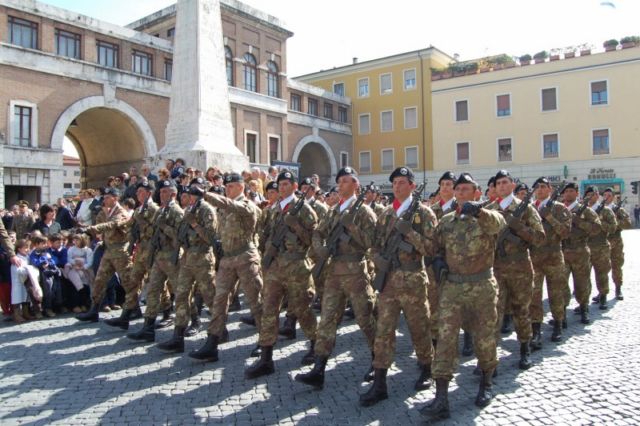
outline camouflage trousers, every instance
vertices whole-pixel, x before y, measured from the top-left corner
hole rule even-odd
[[[96,274],[92,290],[92,303],[97,306],[100,306],[105,296],[106,292],[107,284],[114,274],[117,272],[121,282],[122,287],[126,289],[130,286],[129,282],[132,265],[130,258],[126,255],[115,257],[108,257],[108,248],[107,253],[102,258]]]
[[[566,298],[566,292],[568,285],[563,255],[561,249],[551,251],[541,252],[532,255],[532,260],[534,271],[534,286],[532,298],[529,310],[531,321],[535,323],[542,323],[544,314],[543,307],[543,284],[546,277],[547,290],[550,308],[554,320],[560,321],[564,319],[565,315],[565,308],[569,302]]]
[[[565,273],[567,280],[571,274],[573,278],[573,282],[575,299],[580,306],[588,306],[591,289],[591,284],[590,275],[591,271],[590,252],[589,247],[585,246],[568,249],[563,249],[563,253],[565,264]],[[565,299],[567,306],[571,297],[571,293],[568,285],[565,291],[569,294]]]
[[[180,260],[180,269],[177,280],[175,299],[175,308],[176,312],[175,321],[175,328],[185,327],[189,324],[194,308],[192,301],[196,287],[200,293],[205,304],[211,309],[215,294],[215,259],[211,249],[207,252],[200,252],[193,250],[187,250]]]
[[[157,254],[151,268],[147,285],[145,318],[151,318],[155,319],[159,313],[168,309],[171,307],[171,295],[172,285],[175,285],[178,281],[179,266],[173,264],[170,259],[171,254]]]
[[[262,315],[262,298],[261,293],[263,285],[260,263],[260,256],[255,248],[250,251],[233,257],[222,257],[216,277],[215,295],[213,301],[211,314],[212,318],[208,328],[208,334],[221,337],[223,332],[227,317],[230,303],[240,286],[248,301],[252,315],[256,321],[257,329],[260,330]]]
[[[498,283],[498,304],[497,308],[498,320],[496,326],[496,338],[500,337],[500,329],[502,325],[502,319],[505,312],[510,306],[513,317],[514,327],[519,341],[522,343],[528,342],[532,336],[531,322],[529,310],[533,293],[533,270],[531,262],[527,256],[527,260],[501,261],[494,263],[494,269],[495,277]]]
[[[404,313],[418,361],[424,365],[431,364],[433,357],[433,349],[430,330],[431,329],[427,285],[428,278],[425,268],[417,271],[405,271],[397,269],[389,273],[383,290],[378,296],[377,303],[377,319],[374,348],[374,368],[381,368],[388,369],[393,362],[395,356],[396,340],[396,331],[401,311]]]
[[[139,248],[135,253],[135,255],[127,287],[123,286],[126,293],[124,307],[124,309],[135,309],[139,304],[139,298],[143,284],[144,279],[147,275],[149,271],[148,264],[150,252],[146,249]]]
[[[473,338],[474,352],[478,359],[478,364],[483,372],[492,372],[498,365],[495,330],[497,322],[498,285],[493,277],[482,281],[465,283],[455,283],[445,280],[440,289],[440,308],[438,340],[432,371],[434,379],[442,378],[450,381],[458,367],[459,339],[459,332],[462,325],[466,325]]]
[[[611,248],[611,258],[612,276],[612,280],[616,287],[621,287],[623,283],[623,276],[624,254],[624,246],[623,241],[621,237],[612,237],[609,241]]]
[[[611,270],[611,259],[610,261],[611,252],[609,242],[605,244],[599,245],[590,245],[591,255],[591,261],[595,274],[596,287],[600,295],[607,295],[609,292],[609,273]]]
[[[317,329],[317,338],[315,346],[315,352],[318,356],[329,357],[334,347],[338,323],[342,316],[344,311],[346,300],[350,300],[355,314],[356,322],[364,334],[369,348],[373,350],[375,334],[375,320],[373,316],[373,309],[375,301],[375,295],[369,281],[369,275],[363,261],[358,273],[354,274],[339,275],[332,273],[332,267],[328,268],[327,278],[324,283],[324,292],[322,300],[322,309],[320,322]]]
[[[264,273],[263,302],[263,309],[259,340],[259,346],[272,346],[276,343],[278,334],[278,317],[285,294],[288,298],[288,311],[296,316],[305,335],[311,341],[316,341],[317,321],[312,311],[311,306],[315,293],[311,272],[311,265],[309,259],[292,260],[284,259],[281,253]]]
[[[431,335],[434,340],[437,336],[438,332],[438,285],[435,279],[433,268],[428,265],[426,269],[428,277],[428,295],[429,307],[431,323]]]

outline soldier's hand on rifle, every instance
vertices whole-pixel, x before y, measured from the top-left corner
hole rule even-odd
[[[510,214],[506,214],[504,217],[508,225],[512,230],[517,231],[521,230],[524,226],[524,224],[519,220],[521,219],[517,218]]]
[[[299,224],[299,220],[298,216],[294,216],[290,214],[285,214],[284,218],[284,222],[287,226],[292,227],[294,227]]]
[[[400,219],[395,223],[395,229],[403,235],[407,235],[412,229],[411,224],[412,223],[406,220]]]
[[[477,202],[467,201],[469,202],[465,202],[461,209],[461,214],[468,215],[470,215],[477,218],[479,216],[481,209],[482,204],[481,202]]]
[[[197,226],[198,225],[196,220],[194,219],[193,218],[190,222],[190,224],[191,228],[195,229]]]
[[[381,270],[386,270],[389,268],[390,262],[389,260],[385,259],[382,255],[378,254],[376,254],[373,258],[374,266],[375,264],[376,269]]]
[[[350,213],[341,216],[340,221],[343,226],[349,229],[355,225],[355,214]]]
[[[315,249],[315,253],[318,259],[323,259],[323,260],[328,258],[330,254],[329,248],[325,246],[321,246]]]

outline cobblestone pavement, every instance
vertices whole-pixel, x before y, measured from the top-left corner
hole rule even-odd
[[[213,364],[196,363],[185,355],[167,357],[152,345],[134,344],[117,331],[101,323],[80,326],[70,315],[16,326],[5,322],[0,327],[0,424],[105,424],[301,424],[305,425],[346,424],[421,424],[417,409],[434,396],[433,388],[416,394],[412,388],[418,372],[405,323],[400,325],[396,363],[389,373],[389,399],[371,408],[359,408],[358,395],[368,387],[360,381],[369,364],[369,354],[363,338],[354,321],[345,321],[340,329],[335,352],[328,364],[325,389],[318,393],[294,381],[292,376],[301,371],[300,361],[307,347],[300,330],[296,341],[280,341],[274,353],[277,372],[273,375],[250,381],[243,379],[243,370],[251,361],[248,356],[256,341],[255,330],[238,322],[239,313],[230,314],[231,343],[221,345],[220,362]],[[494,387],[498,395],[490,406],[482,411],[473,405],[479,379],[472,374],[476,359],[464,358],[450,389],[451,420],[442,424],[640,424],[640,278],[640,231],[626,231],[625,302],[611,302],[609,311],[592,310],[593,325],[583,326],[569,310],[569,327],[561,344],[550,343],[551,326],[544,325],[544,349],[531,355],[536,365],[526,372],[517,371],[518,349],[514,333],[503,340],[500,349],[500,372]],[[186,351],[199,347],[206,337],[204,332],[186,342]],[[170,338],[171,329],[158,332],[158,341]],[[134,330],[142,326],[139,319],[131,325]]]

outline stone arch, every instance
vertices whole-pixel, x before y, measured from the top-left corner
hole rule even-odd
[[[330,146],[323,138],[318,135],[311,134],[304,137],[296,144],[292,157],[292,162],[297,162],[303,149],[306,145],[314,143],[320,145],[324,150],[329,160],[329,164],[331,173],[331,178],[334,178],[337,174],[338,169],[336,159]]]

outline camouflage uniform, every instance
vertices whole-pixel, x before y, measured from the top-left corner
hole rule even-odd
[[[312,207],[316,214],[318,221],[320,225],[328,213],[329,209],[327,205],[316,200],[312,203]],[[326,267],[321,277],[314,281],[314,285],[317,297],[322,301],[324,289],[324,285],[326,278]],[[314,250],[312,245],[310,255],[311,259],[315,261],[315,255]]]
[[[276,253],[275,257],[272,263],[264,272],[263,307],[262,323],[260,328],[259,345],[263,347],[275,345],[278,334],[278,317],[283,297],[287,294],[289,309],[297,318],[307,338],[315,342],[317,322],[315,316],[312,312],[310,305],[315,294],[311,273],[311,265],[308,255],[312,234],[317,225],[317,216],[311,207],[305,203],[298,215],[299,225],[293,229],[288,227],[288,232],[280,252]],[[272,224],[278,223],[287,210],[295,205],[296,201],[295,195],[292,201],[286,205],[283,211],[278,204],[271,214]],[[276,227],[267,225],[266,242],[267,252],[272,249],[271,240]]]
[[[14,231],[16,234],[16,239],[21,239],[26,238],[26,235],[31,232],[31,229],[35,223],[34,219],[30,214],[23,215],[19,214],[15,216],[14,215],[10,230]]]
[[[385,208],[383,205],[374,201],[374,202],[366,205],[374,212],[374,213],[376,217],[378,217],[384,212]]]
[[[365,252],[372,246],[375,235],[376,216],[368,206],[362,205],[357,212],[353,223],[346,232],[350,239],[339,241],[336,255],[331,257],[329,264],[324,267],[322,272],[327,274],[324,284],[325,291],[322,300],[322,307],[321,318],[317,331],[317,338],[315,346],[315,355],[322,357],[328,357],[334,348],[337,325],[344,310],[346,299],[351,301],[357,322],[367,341],[368,346],[373,349],[375,333],[375,321],[373,315],[373,309],[375,298],[374,291],[370,284],[365,257]],[[313,246],[317,248],[324,245],[332,230],[339,223],[342,218],[351,213],[349,208],[345,209],[341,214],[339,206],[334,206],[313,234]]]
[[[433,243],[437,220],[432,210],[422,203],[412,218],[411,226],[412,230],[402,238],[413,247],[410,253],[400,250],[398,256],[400,267],[388,271],[383,291],[379,293],[377,302],[377,319],[373,368],[378,369],[388,369],[394,360],[395,350],[395,335],[401,309],[404,313],[418,361],[423,366],[432,364],[433,354],[428,298],[428,279],[422,258],[433,254]],[[374,253],[382,250],[387,238],[393,231],[398,218],[394,206],[388,206],[379,218],[376,231],[376,239],[373,249]]]
[[[214,299],[215,291],[215,258],[213,253],[212,244],[218,228],[217,216],[213,207],[201,199],[193,205],[187,208],[178,229],[178,242],[184,251],[180,261],[180,268],[176,288],[175,304],[176,308],[175,325],[176,329],[188,326],[192,311],[192,297],[196,286],[207,306],[211,307]],[[197,223],[195,228],[190,225],[193,220]]]
[[[587,308],[588,306],[591,289],[590,275],[591,269],[590,250],[587,244],[587,240],[590,235],[594,235],[601,232],[601,223],[599,218],[592,209],[586,208],[579,217],[576,216],[577,211],[580,207],[578,203],[574,203],[567,208],[572,214],[572,228],[570,236],[563,243],[563,253],[566,269],[565,273],[568,278],[571,273],[573,277],[575,299],[581,307]],[[565,300],[568,305],[571,296],[571,292],[567,284]]]
[[[617,223],[615,215],[611,209],[607,207],[603,207],[599,213],[600,222],[602,226],[601,231],[593,235],[589,236],[588,244],[591,254],[591,262],[595,273],[596,285],[600,296],[606,296],[609,291],[609,279],[608,275],[611,270],[611,251],[608,236],[617,230]]]
[[[254,239],[256,225],[261,213],[258,207],[242,195],[233,200],[213,193],[205,193],[205,199],[212,205],[217,208],[219,219],[219,234],[224,255],[219,261],[220,263],[216,278],[215,294],[211,312],[212,318],[208,328],[208,334],[222,338],[229,307],[229,303],[239,284],[248,301],[251,311],[259,331],[262,312],[262,304],[261,291],[263,287],[260,264],[260,256],[256,247]]]
[[[0,246],[4,251],[8,258],[15,256],[14,247],[12,243],[8,233],[5,227],[4,228],[4,224],[0,219]]]
[[[542,323],[544,314],[543,307],[543,283],[546,278],[551,313],[555,321],[562,321],[565,316],[565,307],[569,302],[566,298],[567,278],[565,272],[565,265],[562,250],[562,240],[570,236],[571,228],[571,222],[572,216],[565,206],[560,203],[548,201],[546,204],[537,206],[542,217],[545,234],[545,241],[540,247],[530,247],[530,252],[534,270],[534,289],[529,311],[532,323]]]
[[[610,234],[608,238],[611,248],[612,279],[617,290],[623,285],[623,272],[622,268],[624,264],[624,246],[621,234],[622,230],[630,229],[632,226],[629,214],[622,208],[614,207],[614,210],[617,222],[617,227],[616,231]]]
[[[528,342],[532,336],[531,322],[529,314],[529,308],[533,292],[533,269],[528,251],[529,245],[540,246],[545,240],[545,235],[541,219],[534,207],[530,204],[519,220],[523,228],[517,231],[512,228],[503,230],[516,238],[507,237],[504,241],[504,254],[499,247],[495,254],[494,270],[499,287],[498,316],[500,320],[503,316],[506,304],[511,307],[516,333],[520,343]],[[490,208],[498,209],[506,215],[511,215],[522,201],[511,195],[513,200],[506,209],[502,209],[499,202],[492,203]],[[498,321],[496,329],[497,336],[500,332],[500,321]]]
[[[436,254],[443,257],[449,268],[448,278],[440,285],[440,305],[438,342],[433,367],[433,378],[451,380],[458,365],[458,335],[462,324],[468,324],[473,338],[474,351],[478,358],[479,367],[490,377],[498,363],[495,331],[497,320],[498,286],[491,269],[494,260],[492,254],[496,247],[496,236],[506,225],[504,218],[498,212],[482,209],[478,218],[453,212],[444,216],[436,229]]]

